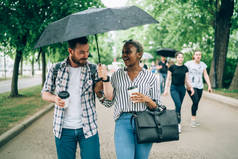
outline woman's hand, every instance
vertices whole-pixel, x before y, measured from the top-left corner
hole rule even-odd
[[[192,86],[190,89],[191,93],[191,96],[193,96],[195,92]]]
[[[168,91],[166,89],[163,94],[165,96],[169,95],[168,94]]]
[[[104,65],[99,64],[97,70],[99,78],[103,78],[101,79],[106,80],[108,75],[108,72],[106,66]]]
[[[150,109],[154,109],[158,106],[157,105],[151,98],[140,93],[136,92],[137,93],[132,93],[131,99],[133,103],[146,103],[147,107]]]
[[[211,93],[212,93],[212,89],[210,85],[208,88],[208,92]]]
[[[131,97],[130,97],[132,101],[132,102],[136,103],[143,102],[149,102],[150,100],[150,98],[149,97],[137,92],[136,93],[132,93]]]

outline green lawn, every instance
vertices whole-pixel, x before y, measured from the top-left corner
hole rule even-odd
[[[37,86],[29,88],[20,90],[19,89],[19,93],[23,96],[12,98],[9,97],[9,92],[0,94],[0,135],[14,126],[20,121],[25,118],[33,114],[41,109],[45,106],[49,104],[49,103],[42,100],[40,95],[41,87],[42,86]]]
[[[230,90],[223,88],[216,88],[218,89],[213,89],[213,93],[218,94],[225,96],[226,96],[238,99],[238,90]],[[208,91],[207,90],[207,86],[208,85],[204,84],[204,90]]]
[[[214,93],[222,95],[227,96],[238,99],[238,90],[227,90],[229,89],[219,88],[221,89],[216,89],[215,88]]]

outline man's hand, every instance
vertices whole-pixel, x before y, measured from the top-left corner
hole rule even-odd
[[[65,101],[59,97],[57,96],[55,96],[55,104],[61,107],[64,107],[65,103]]]

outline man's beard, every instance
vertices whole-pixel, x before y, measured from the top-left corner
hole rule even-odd
[[[87,58],[82,58],[79,60],[78,60],[73,56],[71,56],[72,61],[79,66],[83,66],[86,65],[87,62],[83,63],[78,62],[81,60],[87,60]]]

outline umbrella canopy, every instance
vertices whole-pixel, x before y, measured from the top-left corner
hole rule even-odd
[[[177,51],[173,49],[169,48],[162,48],[164,49],[160,49],[156,51],[158,55],[166,57],[175,57],[175,54]]]
[[[76,13],[70,15],[53,23],[49,24],[40,37],[35,46],[37,48],[55,43],[62,42],[81,37],[90,35],[94,35],[98,33],[102,33],[114,30],[123,30],[132,27],[141,25],[155,23],[159,23],[155,19],[143,10],[135,6],[128,6],[130,7],[110,8],[92,8]]]
[[[142,61],[143,60],[153,59],[154,58],[150,53],[144,52],[142,57]]]

